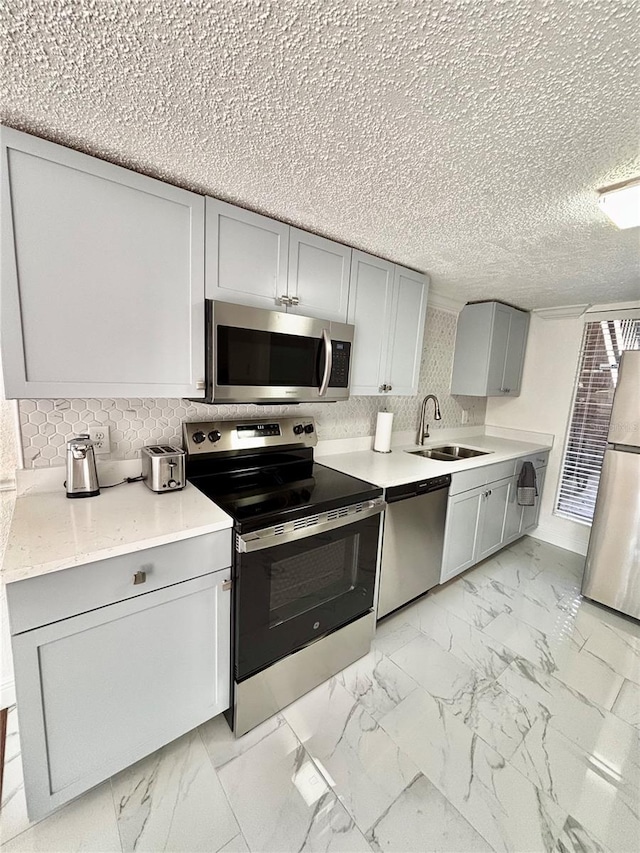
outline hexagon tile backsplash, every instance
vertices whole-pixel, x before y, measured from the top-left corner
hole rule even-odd
[[[275,415],[309,415],[316,419],[319,439],[330,439],[373,435],[377,412],[384,407],[395,414],[394,429],[400,431],[417,427],[419,405],[424,395],[434,392],[440,399],[442,420],[431,428],[449,428],[461,425],[463,409],[468,412],[468,424],[481,425],[485,422],[486,398],[452,397],[449,393],[456,329],[456,314],[430,308],[427,313],[418,395],[414,397],[353,397],[344,403],[306,404],[297,406],[207,405],[180,399],[90,399],[20,400],[20,416],[26,467],[62,466],[65,462],[66,442],[70,436],[87,431],[89,427],[98,424],[108,424],[110,428],[111,450],[110,459],[129,459],[137,457],[143,445],[153,443],[181,443],[181,421],[269,417]]]

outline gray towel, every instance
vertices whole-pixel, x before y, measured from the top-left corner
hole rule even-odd
[[[517,504],[523,506],[534,506],[538,495],[536,474],[535,469],[532,463],[527,461],[523,465],[518,479],[517,490]]]

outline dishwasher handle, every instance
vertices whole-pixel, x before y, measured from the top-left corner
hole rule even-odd
[[[385,498],[389,504],[426,494],[443,489],[448,488],[451,482],[451,475],[443,475],[438,477],[418,481],[389,488],[387,488]]]

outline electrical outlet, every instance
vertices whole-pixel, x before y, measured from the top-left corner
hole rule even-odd
[[[89,428],[89,435],[94,444],[94,450],[96,455],[105,454],[109,454],[111,450],[110,444],[109,425],[101,425],[99,426],[94,426]]]

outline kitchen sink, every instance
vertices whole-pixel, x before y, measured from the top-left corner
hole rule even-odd
[[[455,445],[448,445],[439,447],[433,448],[434,451],[464,459],[485,455],[488,455],[488,452],[473,449]]]
[[[457,461],[484,455],[488,455],[489,452],[476,450],[456,445],[448,445],[444,446],[411,451],[405,451],[413,455],[417,455],[439,461]]]
[[[435,449],[423,449],[425,450],[405,451],[408,453],[441,461],[456,461],[458,457],[454,457],[453,455],[445,453]]]

